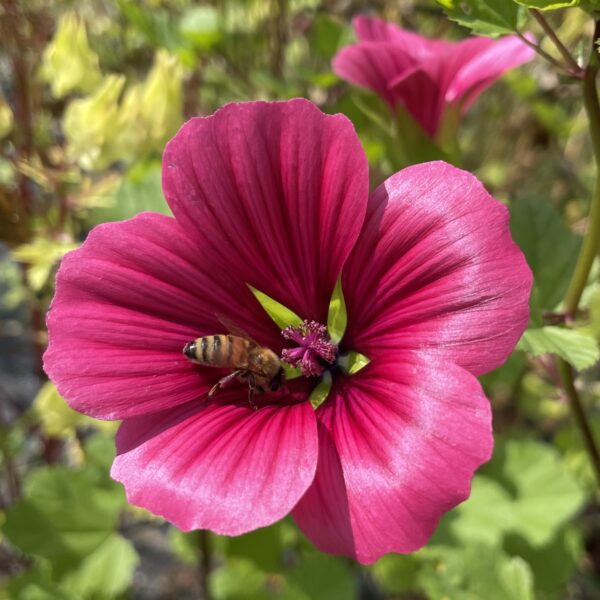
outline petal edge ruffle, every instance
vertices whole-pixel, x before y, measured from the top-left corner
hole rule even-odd
[[[182,530],[205,529],[224,535],[237,535],[271,524],[287,515],[310,484],[314,476],[318,452],[315,414],[309,402],[286,405],[268,405],[255,412],[246,402],[235,403],[235,392],[223,392],[219,400],[203,404],[189,403],[166,412],[124,420],[117,435],[117,454],[110,475],[124,485],[129,501],[166,518]]]
[[[508,209],[492,198],[473,175],[442,162],[431,162],[406,168],[388,179],[372,194],[369,210],[362,233],[344,269],[343,281],[349,324],[344,343],[347,349],[360,352],[370,357],[381,349],[429,351],[440,361],[451,361],[478,375],[498,367],[512,351],[528,322],[532,274],[521,251],[511,238]]]
[[[425,355],[397,354],[392,358],[381,355],[359,373],[334,386],[333,392],[318,413],[320,424],[320,456],[314,482],[293,511],[294,518],[302,530],[321,551],[351,556],[364,563],[371,563],[387,552],[407,553],[417,550],[427,542],[442,515],[469,496],[471,480],[475,469],[490,458],[493,443],[490,406],[476,378],[462,369],[451,364],[441,367]]]
[[[324,322],[330,297],[342,267],[360,232],[368,198],[368,167],[366,157],[351,123],[344,115],[324,115],[309,101],[297,99],[285,102],[251,102],[227,105],[210,117],[191,119],[167,146],[163,159],[163,190],[175,216],[192,238],[200,236],[207,240],[205,259],[216,268],[226,268],[232,277],[251,285],[292,310],[305,319]]]

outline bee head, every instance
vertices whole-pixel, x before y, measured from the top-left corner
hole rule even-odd
[[[273,378],[270,382],[269,387],[270,391],[274,392],[280,389],[284,385],[286,378],[285,371],[281,365]]]

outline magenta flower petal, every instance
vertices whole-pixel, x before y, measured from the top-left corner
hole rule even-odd
[[[330,398],[320,409],[318,414],[322,429],[319,439],[319,460],[315,481],[292,513],[298,525],[321,551],[349,555],[364,563],[373,562],[386,552],[412,552],[427,542],[443,513],[468,497],[473,471],[490,458],[493,443],[490,407],[476,378],[459,367],[445,363],[442,370],[429,356],[407,353],[388,358],[383,354],[355,376],[337,382]]]
[[[390,82],[388,88],[388,92],[393,98],[393,107],[399,102],[429,136],[433,138],[438,130],[445,108],[444,98],[440,91],[436,74],[431,74],[436,64],[431,64],[429,69],[425,69],[419,64],[404,71],[401,75]]]
[[[215,268],[227,269],[231,277],[252,285],[309,320],[324,321],[332,291],[342,266],[358,236],[364,218],[368,188],[368,169],[366,157],[350,121],[342,115],[325,116],[309,101],[297,99],[287,102],[275,103],[253,102],[226,106],[210,117],[194,119],[187,123],[167,146],[163,161],[163,186],[166,197],[177,219],[192,237],[203,237],[208,243],[204,260]]]
[[[313,480],[317,459],[317,429],[313,408],[306,402],[290,405],[266,406],[257,411],[252,410],[245,400],[235,405],[235,392],[224,392],[218,403],[201,404],[192,402],[162,413],[128,419],[122,424],[117,436],[117,455],[111,471],[112,477],[124,484],[129,501],[164,517],[183,530],[208,529],[221,534],[236,535],[271,524],[287,515]]]
[[[440,52],[445,49],[451,49],[452,44],[443,40],[430,39],[416,33],[401,28],[394,24],[378,18],[370,17],[363,15],[359,15],[353,19],[352,23],[357,39],[361,42],[390,42],[402,46],[405,52],[418,59],[424,59],[437,52]]]
[[[521,252],[511,239],[506,208],[491,197],[475,177],[445,163],[433,162],[407,168],[391,177],[373,193],[363,231],[344,269],[343,285],[345,290],[349,327],[344,344],[369,356],[385,349],[389,352],[408,349],[432,351],[441,365],[451,361],[478,375],[497,367],[507,358],[526,326],[529,313],[528,302],[532,281],[532,275]]]
[[[429,39],[382,20],[361,16],[354,19],[354,26],[359,43],[342,49],[333,59],[333,69],[341,77],[352,83],[370,89],[383,98],[393,112],[401,104],[432,138],[436,136],[443,120],[444,113],[449,105],[460,102],[461,110],[466,110],[483,90],[488,87],[505,72],[532,59],[535,53],[516,36],[508,36],[497,41],[480,37],[474,37],[458,42]]]
[[[458,72],[467,64],[496,43],[491,39],[473,37],[456,44],[447,44],[447,47],[433,53],[425,60],[420,61],[411,69],[405,71],[388,82],[389,91],[393,96],[397,104],[399,101],[428,134],[433,139],[441,125],[445,110],[450,101],[447,96],[447,89],[452,86]]]
[[[174,219],[157,214],[145,213],[127,222],[108,224],[95,228],[82,246],[64,257],[57,277],[56,292],[48,317],[49,345],[44,357],[44,368],[72,408],[98,418],[117,419],[161,410],[202,396],[218,380],[219,374],[216,370],[200,370],[182,355],[183,344],[201,335],[223,332],[225,328],[216,317],[217,313],[235,314],[238,322],[253,334],[259,332],[262,343],[280,344],[280,333],[261,308],[255,306],[252,294],[242,282],[235,282],[225,272],[213,269],[202,260],[202,242],[190,239]]]
[[[391,82],[397,79],[400,74],[404,74],[419,64],[417,60],[407,53],[404,47],[388,42],[363,42],[363,43],[346,47],[339,51],[333,59],[332,68],[338,76],[354,84],[371,90],[378,94],[388,105],[393,110],[399,100],[398,96],[390,86]]]
[[[320,548],[368,562],[389,551],[410,552],[426,542],[442,513],[467,497],[473,470],[490,456],[490,409],[473,375],[497,366],[511,351],[527,321],[531,274],[509,234],[507,209],[492,199],[473,176],[440,162],[420,165],[391,176],[369,199],[365,156],[350,123],[342,116],[325,116],[305,100],[230,105],[212,116],[187,123],[164,152],[164,187],[176,219],[150,214],[93,229],[83,246],[65,257],[57,277],[56,293],[48,319],[49,341],[44,367],[72,407],[95,417],[122,418],[112,476],[123,483],[130,500],[166,518],[183,529],[205,528],[232,536],[272,523],[292,510],[301,527]],[[330,297],[341,268],[349,324],[338,346],[325,327]],[[253,338],[302,371],[298,379],[284,383],[281,366],[272,352],[244,353],[245,344],[216,335],[227,333],[226,319]],[[295,311],[300,318],[276,327],[248,287],[248,283]],[[309,395],[320,372],[333,378],[332,393],[315,414]],[[342,355],[351,350],[365,354],[372,362],[355,376],[344,376]],[[229,385],[206,394],[225,375]],[[187,343],[201,336],[215,336],[194,346]]]
[[[457,72],[446,93],[446,102],[453,102],[462,99],[462,109],[466,111],[482,92],[507,71],[532,60],[535,55],[535,51],[524,43],[516,36],[507,36],[497,41],[492,43],[483,51],[464,64]]]

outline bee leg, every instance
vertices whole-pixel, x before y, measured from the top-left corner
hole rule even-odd
[[[258,410],[258,407],[254,401],[255,392],[256,392],[255,388],[251,385],[250,387],[249,385],[248,396],[248,400],[250,404],[254,411]]]
[[[258,410],[258,407],[254,401],[254,399],[256,392],[256,384],[254,375],[251,373],[247,373],[247,380],[249,388],[248,389],[248,400],[250,405],[254,410]]]
[[[221,387],[225,387],[232,381],[244,373],[244,370],[237,370],[220,379],[211,389],[208,394],[209,397],[211,397],[216,394],[216,393]]]

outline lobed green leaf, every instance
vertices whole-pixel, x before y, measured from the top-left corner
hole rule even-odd
[[[526,330],[516,348],[523,350],[534,357],[550,354],[558,355],[578,370],[584,370],[594,365],[600,357],[600,351],[597,342],[592,335],[581,331],[554,326],[546,326]]]
[[[518,30],[524,19],[524,8],[509,0],[437,0],[438,4],[442,6],[449,18],[470,29],[475,34],[493,37],[508,33],[513,33]]]
[[[537,300],[540,308],[551,311],[557,309],[564,297],[572,273],[574,269],[581,244],[581,237],[571,232],[566,226],[561,216],[555,208],[548,203],[540,200],[520,199],[511,204],[511,231],[514,239],[525,255],[527,262],[533,273],[537,291]]]

